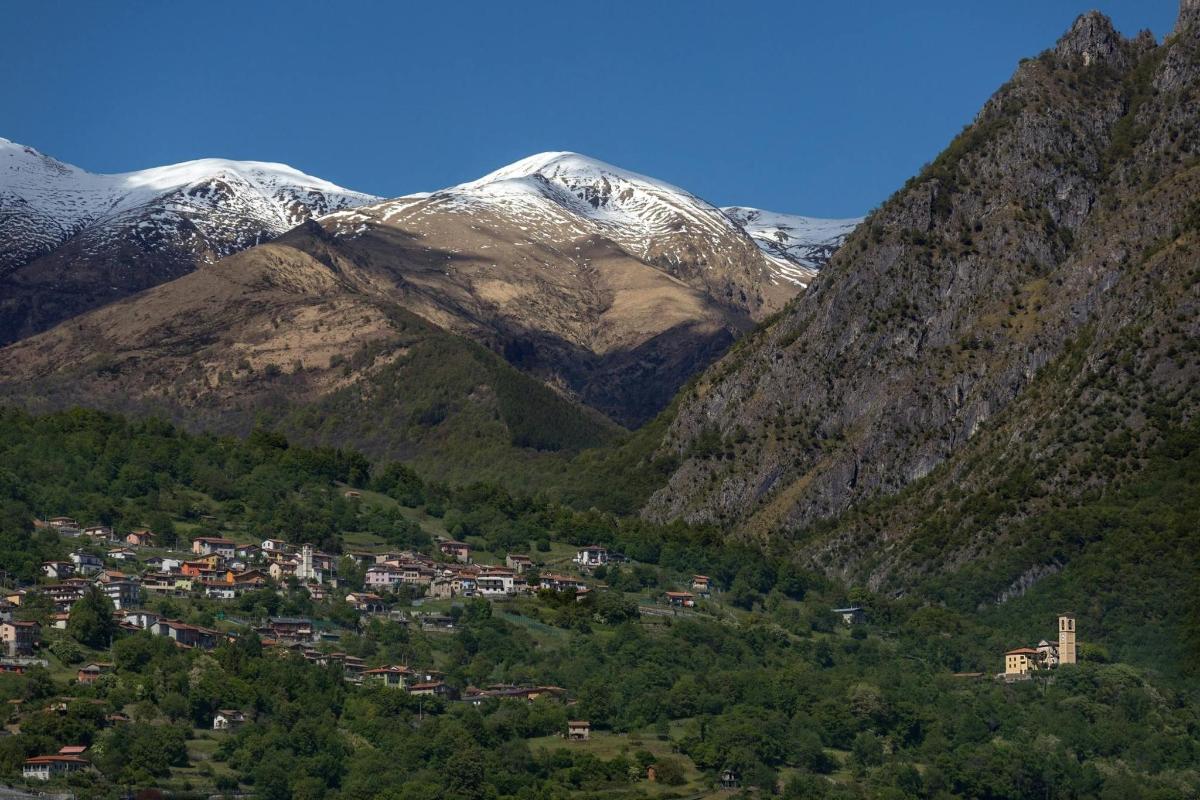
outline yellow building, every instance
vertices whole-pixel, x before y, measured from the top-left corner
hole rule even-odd
[[[1011,650],[1005,653],[1005,676],[1026,675],[1036,666],[1038,654],[1037,649],[1026,647]]]

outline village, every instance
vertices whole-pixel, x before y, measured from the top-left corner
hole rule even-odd
[[[391,688],[409,695],[478,706],[492,700],[532,703],[539,700],[574,705],[566,690],[557,686],[500,684],[454,687],[438,669],[401,663],[373,664],[336,647],[345,632],[321,616],[269,616],[258,621],[238,618],[233,602],[251,591],[302,592],[316,604],[343,603],[355,612],[360,627],[375,619],[436,635],[455,632],[454,606],[473,599],[500,603],[547,592],[584,604],[602,583],[596,576],[630,559],[601,545],[587,545],[560,554],[551,565],[524,553],[509,553],[494,563],[476,561],[478,553],[469,543],[437,536],[429,552],[376,548],[351,550],[338,556],[276,537],[248,543],[224,537],[198,536],[187,542],[188,550],[159,547],[154,532],[143,528],[122,533],[104,525],[81,525],[74,518],[59,516],[34,522],[36,528],[54,532],[69,545],[69,557],[41,564],[42,578],[34,585],[6,587],[0,601],[0,673],[21,674],[34,667],[50,667],[45,639],[66,632],[73,607],[94,587],[111,603],[115,630],[131,634],[143,632],[168,639],[181,649],[211,650],[252,630],[266,650],[324,667],[335,666],[348,684]],[[650,618],[695,613],[699,603],[712,597],[714,590],[709,576],[693,575],[683,587],[664,590],[637,610]],[[58,752],[37,754],[26,759],[22,774],[29,781],[44,781],[90,767],[85,746],[71,745]],[[91,659],[71,668],[70,684],[92,686],[114,668],[112,662]],[[204,607],[219,624],[195,624],[152,609],[164,600],[180,609]],[[248,709],[221,708],[211,717],[213,732],[236,730],[252,717]],[[560,733],[564,742],[587,742],[592,734],[588,720],[570,719]],[[5,733],[20,732],[21,707],[14,704]],[[859,608],[836,610],[847,623],[861,621]],[[105,725],[121,725],[129,719],[118,712],[107,717]],[[358,571],[353,581],[338,573],[348,567]],[[63,696],[56,707],[64,711],[73,698]]]

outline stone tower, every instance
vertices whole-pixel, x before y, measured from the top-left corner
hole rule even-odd
[[[1058,650],[1060,665],[1077,663],[1076,652],[1076,625],[1075,616],[1070,613],[1063,613],[1059,615]]]
[[[312,547],[308,545],[303,545],[301,552],[301,563],[296,571],[297,578],[304,580],[311,580],[316,577],[313,567],[313,554]]]

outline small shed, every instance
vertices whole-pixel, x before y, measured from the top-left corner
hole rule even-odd
[[[590,725],[589,721],[583,720],[569,720],[567,728],[567,739],[571,741],[587,741],[590,737]]]

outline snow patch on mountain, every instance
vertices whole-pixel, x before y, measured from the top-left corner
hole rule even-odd
[[[786,214],[739,206],[721,208],[729,218],[739,225],[753,238],[760,248],[777,267],[780,276],[786,280],[806,286],[841,246],[852,231],[861,223],[863,218],[826,219]]]

